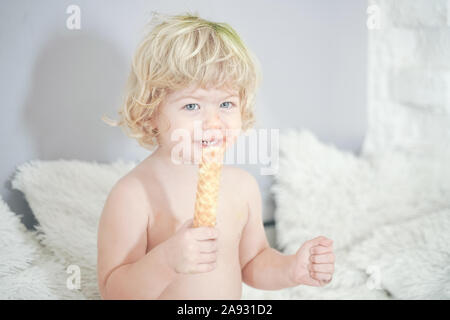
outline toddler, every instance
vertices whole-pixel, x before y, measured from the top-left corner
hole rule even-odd
[[[334,271],[334,257],[331,239],[321,236],[305,242],[294,255],[285,255],[270,247],[266,238],[262,218],[262,202],[257,180],[250,174],[240,168],[224,165],[222,169],[215,227],[192,227],[197,187],[199,157],[204,147],[221,146],[228,148],[234,144],[238,136],[254,124],[254,99],[261,77],[257,60],[229,24],[208,21],[195,14],[189,14],[169,16],[151,27],[140,43],[134,56],[122,108],[119,112],[121,120],[112,125],[121,125],[128,135],[153,152],[115,184],[107,197],[98,227],[98,283],[102,299],[241,299],[242,282],[259,289],[274,290],[300,285],[321,286],[330,282]],[[179,149],[180,140],[173,137],[182,137],[183,148]]]

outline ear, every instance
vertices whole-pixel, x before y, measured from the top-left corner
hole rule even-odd
[[[147,125],[151,131],[155,133],[154,130],[158,130],[158,115],[157,108],[151,115],[148,119],[147,121]]]
[[[149,118],[144,119],[146,120],[142,120],[142,123],[144,131],[149,134],[151,133],[155,133],[154,130],[157,129],[155,125],[156,123],[155,119],[154,119],[153,115]]]

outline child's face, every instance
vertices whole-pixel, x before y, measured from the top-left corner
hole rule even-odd
[[[178,145],[179,150],[181,138],[184,146],[190,148],[190,154],[182,152],[184,160],[196,161],[192,156],[201,154],[202,144],[202,140],[217,140],[219,144],[224,143],[225,149],[229,147],[235,142],[241,131],[242,124],[241,113],[241,107],[238,92],[225,89],[214,88],[210,89],[203,89],[192,85],[192,86],[170,93],[159,107],[158,113],[153,120],[153,124],[157,127],[160,132],[159,141],[160,148],[164,148],[168,152]]]

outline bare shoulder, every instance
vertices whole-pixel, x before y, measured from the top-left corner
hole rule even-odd
[[[142,196],[143,191],[143,187],[141,182],[136,175],[131,172],[129,172],[129,173],[125,175],[118,180],[113,187],[111,191],[119,194],[130,195],[134,194],[137,196],[141,195]]]
[[[248,192],[252,193],[258,190],[258,184],[255,177],[249,172],[243,169],[238,167],[228,166],[224,166],[224,172],[228,177],[231,183],[232,182],[236,189],[234,190],[238,191],[238,190],[248,194]]]
[[[134,171],[130,171],[130,172],[119,179],[112,188],[108,196],[107,202],[111,202],[111,204],[120,207],[130,209],[125,212],[132,213],[138,215],[142,215],[148,218],[150,211],[151,207],[143,184],[141,179],[136,175]]]
[[[247,176],[251,174],[247,172],[247,171],[241,168],[229,165],[224,165],[223,167],[223,171],[225,175],[226,175],[230,178],[237,179],[242,178],[240,179],[246,178],[247,178]]]

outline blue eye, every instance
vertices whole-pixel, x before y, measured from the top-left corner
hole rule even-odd
[[[190,108],[190,106],[199,106],[196,104],[188,104],[183,107],[183,108],[190,111],[195,110],[197,109],[194,108]]]
[[[231,105],[227,108],[225,109],[229,109],[233,107],[234,103],[230,102],[225,102],[223,103],[227,103]]]
[[[198,109],[199,108],[198,104],[192,103],[193,104],[188,104],[183,107],[183,109],[185,109],[189,111],[194,111]],[[234,105],[234,103],[227,101],[229,102],[224,102],[220,105],[229,104],[227,105],[229,106],[225,105],[225,109],[231,109]],[[198,108],[195,107],[197,106]]]

